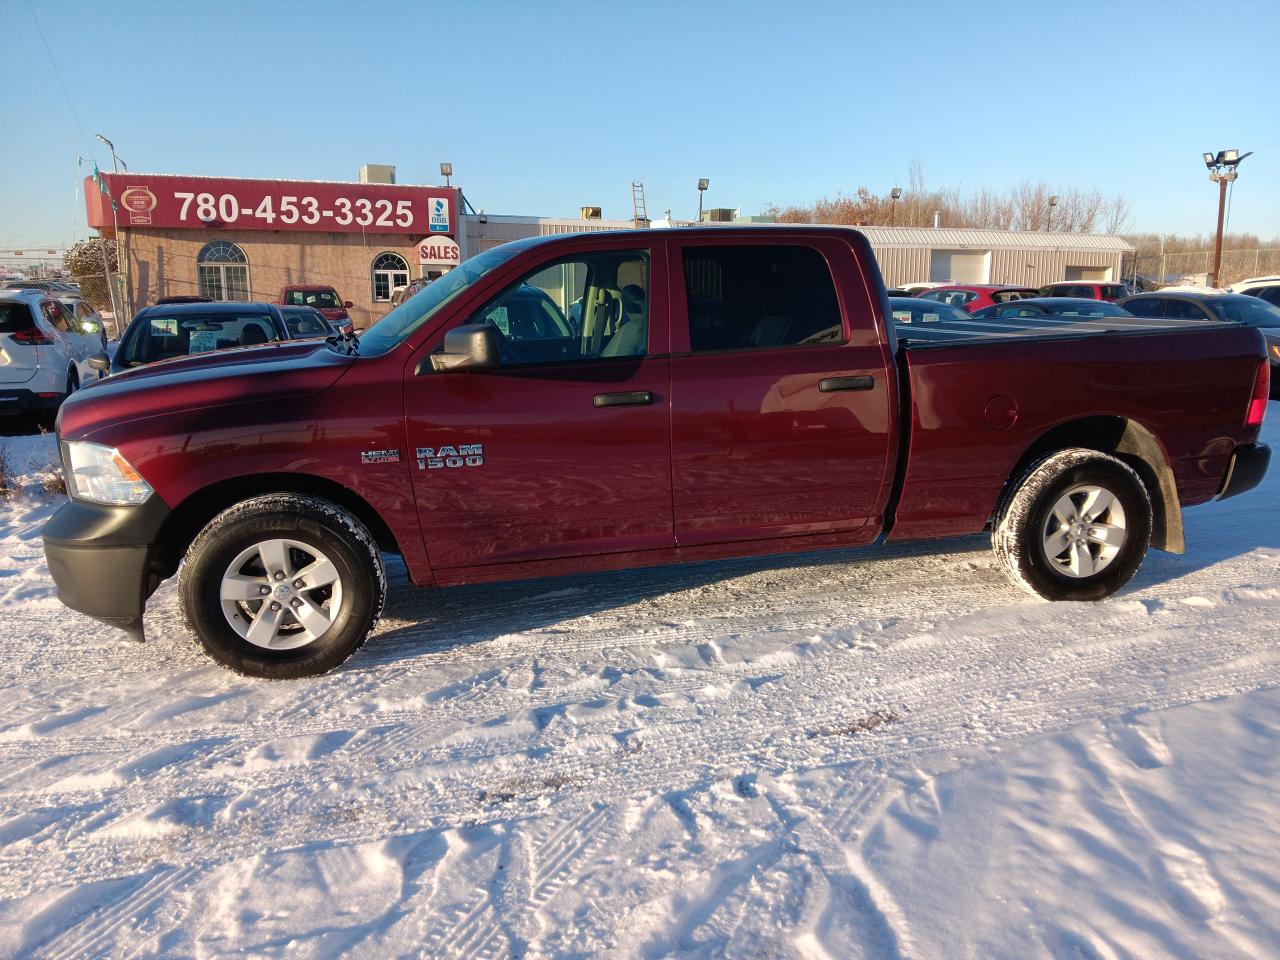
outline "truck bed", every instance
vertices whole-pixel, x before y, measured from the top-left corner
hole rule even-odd
[[[899,345],[914,349],[940,345],[967,344],[983,341],[1016,341],[1078,338],[1106,334],[1135,334],[1224,328],[1224,324],[1212,321],[1161,319],[1130,317],[1095,317],[1048,316],[994,319],[942,320],[931,322],[895,321],[895,330]]]

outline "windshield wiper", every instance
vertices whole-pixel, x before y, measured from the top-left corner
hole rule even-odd
[[[326,338],[325,342],[331,349],[349,356],[359,356],[359,338],[354,334],[341,333]]]

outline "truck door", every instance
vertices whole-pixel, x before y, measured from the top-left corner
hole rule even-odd
[[[845,531],[852,543],[875,538],[891,479],[891,454],[896,452],[896,384],[884,335],[877,330],[865,284],[849,244],[840,238],[716,237],[684,239],[673,250],[672,370],[673,490],[677,544],[684,545]]]
[[[670,478],[669,361],[667,283],[662,246],[621,242],[612,245],[595,240],[582,254],[564,254],[533,269],[458,323],[483,323],[498,328],[502,360],[499,368],[472,372],[430,370],[429,354],[440,347],[444,331],[414,357],[405,377],[406,428],[416,500],[429,558],[435,570],[669,547],[674,543]]]

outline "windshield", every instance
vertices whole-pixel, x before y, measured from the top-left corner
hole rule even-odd
[[[1226,320],[1242,323],[1257,327],[1280,328],[1280,309],[1255,297],[1240,296],[1238,297],[1223,297],[1214,303],[1218,313]]]
[[[220,314],[169,316],[159,314],[143,318],[127,337],[128,342],[121,347],[125,365],[135,366],[192,354],[277,341],[279,337],[269,315]]]
[[[942,321],[966,321],[972,319],[970,315],[959,309],[940,302],[931,302],[923,303],[917,298],[890,298],[889,302],[894,323],[930,323]]]
[[[387,352],[425,324],[442,308],[483,276],[513,257],[525,247],[519,244],[504,244],[465,261],[425,287],[366,329],[360,338],[360,352],[362,356],[376,356]]]
[[[334,308],[341,308],[343,304],[333,290],[295,290],[288,293],[286,303],[291,305],[308,306],[327,309]]]

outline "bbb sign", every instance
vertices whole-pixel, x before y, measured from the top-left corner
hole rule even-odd
[[[449,203],[448,199],[436,197],[429,200],[429,231],[448,233],[450,228]]]
[[[428,237],[420,241],[417,246],[419,264],[426,266],[443,266],[450,267],[457,266],[460,262],[460,252],[459,245],[452,239],[448,237]]]

